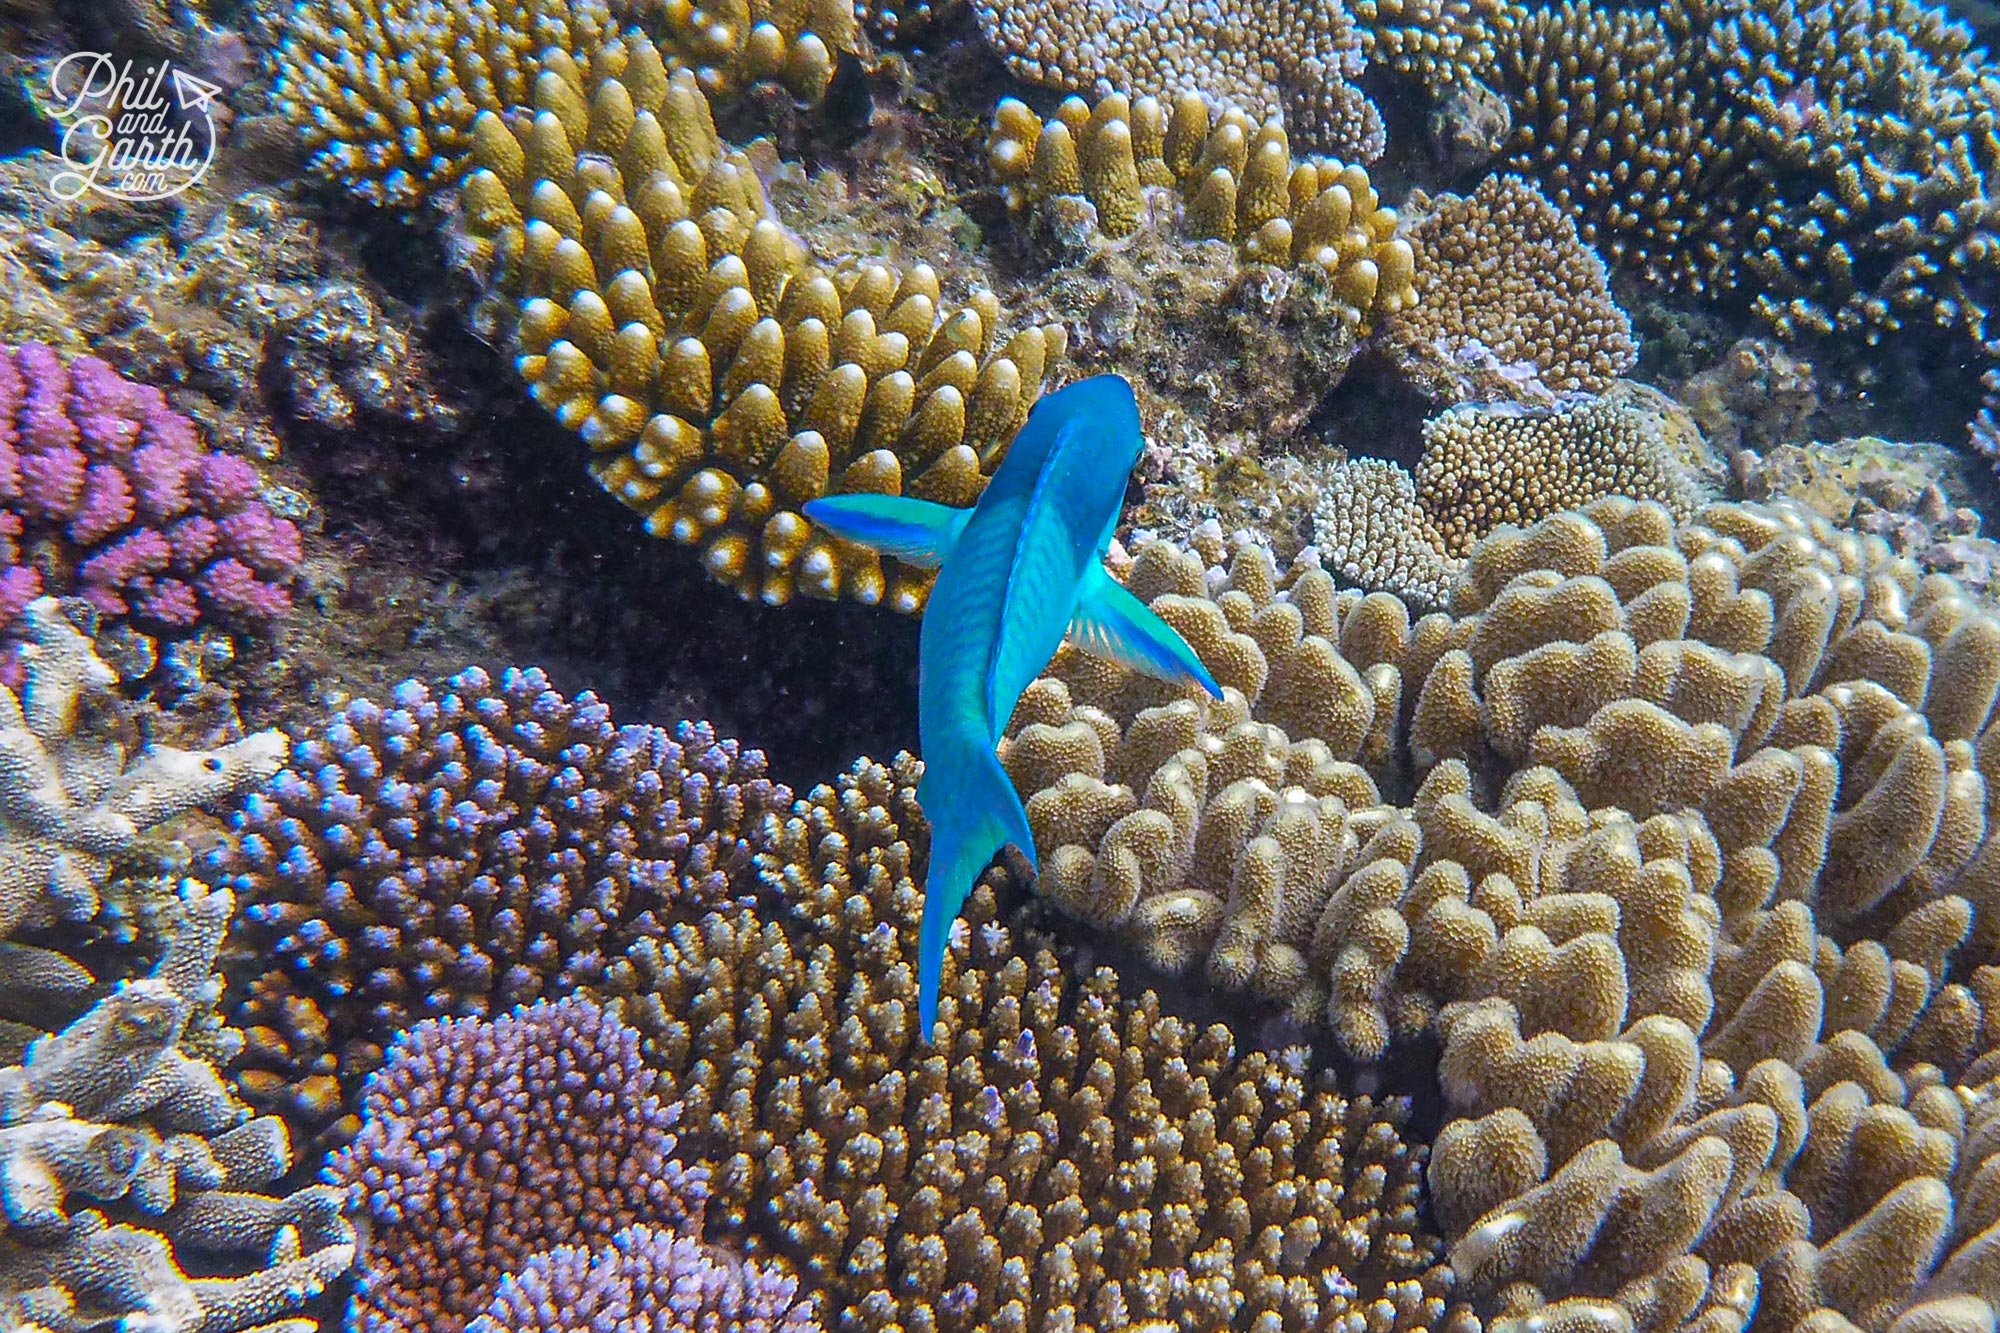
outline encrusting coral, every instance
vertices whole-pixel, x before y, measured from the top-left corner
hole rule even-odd
[[[1416,299],[1411,243],[1397,236],[1397,212],[1382,205],[1364,167],[1324,159],[1295,161],[1285,127],[1275,118],[1260,124],[1233,108],[1215,116],[1198,93],[1131,99],[1116,92],[1092,104],[1070,97],[1046,123],[1015,98],[1001,101],[987,145],[988,164],[1016,214],[1086,201],[1096,230],[1114,239],[1133,233],[1153,210],[1145,194],[1150,187],[1171,187],[1180,195],[1179,226],[1188,237],[1233,242],[1244,261],[1322,271],[1361,333]]]
[[[0,1303],[7,1326],[79,1333],[113,1326],[173,1333],[225,1333],[295,1326],[269,1323],[309,1302],[350,1267],[356,1248],[336,1190],[316,1184],[279,1198],[254,1192],[287,1174],[293,1164],[283,1123],[251,1116],[226,1090],[214,1066],[179,1049],[191,1020],[212,1006],[219,985],[211,970],[232,909],[229,894],[189,888],[164,957],[151,976],[123,984],[70,1026],[33,1044],[24,1062],[0,1070],[0,1140],[5,1220],[0,1225]],[[244,1277],[188,1276],[180,1264],[199,1256],[203,1273],[240,1256],[254,1265]]]
[[[913,797],[919,766],[905,755],[891,767],[867,761],[766,824],[765,897],[636,945],[619,988],[652,1062],[684,1105],[680,1153],[710,1169],[710,1225],[742,1228],[753,1251],[785,1254],[824,1301],[830,1326],[860,1330],[979,1326],[1021,1332],[1070,1328],[1349,1328],[1374,1333],[1470,1328],[1417,1210],[1422,1150],[1403,1141],[1403,1106],[1340,1096],[1329,1071],[1306,1072],[1303,1052],[1240,1051],[1227,1030],[1168,1015],[1152,992],[1123,989],[1109,968],[1087,974],[1002,920],[992,887],[974,890],[945,961],[938,1045],[923,1045],[916,1030],[916,943],[924,824]]]
[[[1487,176],[1470,195],[1415,198],[1406,206],[1404,233],[1416,257],[1415,300],[1389,322],[1383,343],[1402,374],[1431,396],[1448,404],[1484,399],[1548,402],[1560,393],[1603,393],[1638,360],[1630,320],[1613,300],[1604,263],[1578,236],[1573,222],[1521,176]]]
[[[1982,1153],[2000,1036],[2000,862],[1987,838],[2000,627],[1947,580],[1789,507],[1711,506],[1680,525],[1661,506],[1614,499],[1490,536],[1472,550],[1445,612],[1415,618],[1397,597],[1346,591],[1307,566],[1282,591],[1268,557],[1246,548],[1218,586],[1196,560],[1161,545],[1141,549],[1126,584],[1187,637],[1226,690],[1211,704],[1066,651],[1024,696],[1002,751],[1037,831],[1041,893],[1066,912],[1120,935],[1158,966],[1264,997],[1366,1058],[1425,1030],[1440,1034],[1446,1113],[1429,1180],[1458,1279],[1488,1314],[1613,1328],[1742,1327],[1756,1305],[1760,1328],[1986,1328],[1993,1235],[1961,1160]],[[1971,1208],[1972,1230],[1954,1222],[1953,1185]]]
[[[1365,66],[1361,35],[1341,0],[1260,4],[1237,0],[1208,4],[1171,0],[1139,12],[1106,0],[1065,0],[1047,5],[982,0],[974,6],[982,36],[1021,80],[1100,98],[1113,94],[1164,99],[1188,89],[1219,110],[1236,110],[1258,121],[1277,116],[1299,142],[1315,152],[1359,163],[1374,162],[1383,152],[1386,137],[1379,111],[1355,83]]]
[[[512,308],[505,317],[520,372],[539,401],[592,448],[592,473],[613,496],[645,515],[648,532],[702,548],[704,567],[738,591],[780,604],[796,592],[919,608],[930,574],[833,541],[800,516],[803,502],[835,490],[907,494],[958,506],[972,503],[1066,345],[1060,325],[1030,326],[1005,336],[997,299],[982,289],[957,308],[944,305],[936,272],[861,260],[823,270],[772,216],[754,164],[718,139],[707,101],[691,74],[669,74],[655,45],[635,33],[597,53],[590,76],[556,53],[535,90],[535,115],[510,127],[496,115],[480,119],[464,219]]]
[[[681,1108],[656,1094],[656,1077],[639,1059],[639,1035],[596,1004],[575,997],[528,1006],[495,1018],[429,1019],[402,1033],[364,1091],[362,1130],[328,1164],[326,1177],[352,1200],[371,1227],[349,1325],[362,1333],[458,1333],[469,1326],[528,1329],[538,1293],[550,1279],[562,1281],[573,1263],[567,1251],[608,1246],[613,1256],[626,1251],[615,1239],[636,1226],[660,1229],[666,1236],[698,1234],[708,1194],[703,1173],[674,1159]],[[654,1254],[643,1248],[632,1256],[639,1266]]]
[[[674,909],[702,910],[739,894],[751,862],[743,836],[768,811],[785,809],[792,794],[765,777],[763,754],[717,738],[705,724],[618,727],[593,694],[564,698],[539,670],[504,672],[499,682],[472,668],[435,693],[414,680],[400,686],[387,707],[365,700],[353,702],[325,732],[297,743],[288,769],[233,817],[234,837],[207,859],[203,873],[236,889],[246,906],[233,948],[244,980],[232,997],[234,1020],[248,1038],[238,1076],[244,1095],[316,1132],[335,1122],[393,1033],[427,1016],[493,1014],[594,978],[636,937],[666,929]],[[352,1133],[351,1119],[333,1125],[337,1138]]]
[[[19,649],[26,678],[18,692],[0,683],[0,942],[0,1011],[10,1020],[35,1018],[51,1002],[80,999],[95,982],[90,973],[66,955],[20,937],[58,926],[87,922],[96,916],[113,861],[147,831],[202,805],[246,791],[278,771],[286,741],[272,730],[208,751],[186,751],[162,745],[133,746],[117,716],[116,676],[96,655],[89,640],[65,620],[54,598],[28,602],[21,615],[29,640]]]

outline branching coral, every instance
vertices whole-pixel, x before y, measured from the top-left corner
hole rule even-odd
[[[1462,562],[1444,552],[1444,542],[1431,515],[1420,504],[1411,474],[1385,459],[1357,458],[1335,466],[1322,479],[1319,503],[1313,515],[1313,548],[1327,569],[1348,585],[1395,594],[1422,608],[1443,605]]]
[[[1353,8],[1368,59],[1417,76],[1435,92],[1463,86],[1485,75],[1494,60],[1496,43],[1505,42],[1519,11],[1501,0],[1357,0]]]
[[[1416,257],[1416,301],[1389,324],[1385,345],[1405,375],[1431,396],[1448,403],[1495,398],[1546,402],[1559,393],[1601,393],[1637,362],[1630,321],[1613,300],[1604,263],[1577,235],[1574,223],[1550,204],[1531,183],[1517,176],[1488,176],[1471,195],[1413,201],[1418,219],[1405,230]]]
[[[1362,166],[1294,160],[1285,128],[1274,119],[1259,125],[1235,109],[1214,118],[1200,95],[1181,94],[1169,109],[1150,95],[1133,102],[1121,93],[1105,97],[1093,107],[1079,98],[1066,99],[1053,119],[1044,122],[1018,100],[1002,100],[988,144],[988,162],[1015,213],[1087,200],[1097,230],[1115,239],[1133,233],[1150,210],[1147,188],[1171,185],[1181,197],[1181,225],[1190,238],[1232,241],[1245,261],[1320,270],[1361,331],[1415,300],[1411,243],[1396,236],[1397,213],[1382,205]]]
[[[1165,98],[1189,89],[1220,110],[1236,110],[1258,121],[1276,115],[1298,141],[1316,152],[1360,163],[1374,162],[1382,153],[1386,140],[1379,112],[1354,82],[1365,67],[1361,36],[1340,0],[1311,4],[1290,0],[1264,6],[1235,0],[1210,5],[1174,0],[1139,11],[1110,0],[1066,0],[1059,4],[1029,5],[982,0],[975,7],[983,37],[1019,78],[1077,93]]]
[[[913,791],[919,767],[905,756],[892,767],[865,761],[768,828],[771,850],[759,860],[772,895],[755,906],[715,914],[634,949],[630,1012],[686,1109],[681,1150],[710,1166],[714,1218],[736,1218],[756,1245],[799,1258],[802,1278],[823,1292],[830,1321],[854,1329],[977,1326],[1028,1331],[1075,1327],[1352,1328],[1382,1332],[1466,1327],[1416,1210],[1420,1152],[1402,1142],[1400,1107],[1340,1097],[1329,1072],[1307,1073],[1291,1058],[1237,1050],[1228,1032],[1167,1015],[1152,992],[1124,992],[1108,968],[1081,978],[1048,947],[1015,935],[984,886],[970,897],[944,967],[942,1045],[925,1047],[916,1033],[914,960],[921,895],[911,871],[925,849]]]
[[[361,1133],[329,1161],[327,1177],[349,1194],[373,1225],[351,1323],[362,1333],[457,1333],[494,1305],[482,1328],[533,1308],[534,1292],[573,1266],[567,1250],[608,1246],[631,1226],[659,1227],[669,1235],[698,1231],[708,1195],[703,1174],[674,1160],[680,1107],[657,1096],[654,1076],[639,1059],[639,1035],[587,999],[570,998],[491,1019],[426,1020],[402,1034],[366,1087]]]
[[[179,1049],[191,1019],[214,1002],[217,985],[211,969],[232,908],[228,893],[189,892],[165,956],[152,976],[123,985],[65,1030],[38,1040],[23,1064],[0,1069],[0,1158],[4,1158],[5,1224],[0,1229],[0,1301],[9,1325],[77,1333],[113,1325],[175,1333],[229,1333],[263,1326],[312,1299],[350,1266],[356,1248],[336,1191],[317,1185],[280,1198],[254,1192],[287,1174],[292,1164],[286,1129],[274,1119],[254,1118],[226,1092],[215,1068]],[[211,1273],[218,1259],[242,1256],[262,1266],[241,1277],[189,1277],[178,1261],[198,1255]]]
[[[1458,1278],[1497,1315],[1648,1329],[1744,1321],[1759,1290],[1767,1327],[1985,1327],[1977,1280],[1993,1244],[1981,1226],[1955,1229],[1951,1187],[1984,1197],[1956,1164],[1989,1149],[1974,1131],[1989,1094],[1950,1081],[1991,1079],[2000,1027],[2000,865],[1987,838],[2000,627],[1947,581],[1789,508],[1713,506],[1680,526],[1659,506],[1611,499],[1478,544],[1455,587],[1451,610],[1415,621],[1398,598],[1342,592],[1308,568],[1282,594],[1267,558],[1241,554],[1218,595],[1198,561],[1159,546],[1142,550],[1127,583],[1182,631],[1226,688],[1215,705],[1065,651],[1024,697],[1003,752],[1036,828],[1044,897],[1138,946],[1158,966],[1264,996],[1368,1057],[1403,1035],[1439,1031],[1447,1112],[1430,1179]]]
[[[19,932],[88,921],[97,913],[112,861],[142,834],[202,804],[242,792],[271,776],[282,761],[284,736],[271,730],[214,750],[194,752],[156,745],[132,747],[116,722],[116,676],[96,657],[89,640],[64,620],[54,599],[30,601],[22,615],[30,640],[21,648],[27,680],[19,693],[0,684],[0,940],[6,940],[0,978],[10,1016],[30,1017],[38,999],[81,996],[93,982],[91,975],[65,956],[16,938]]]
[[[718,140],[707,102],[690,74],[669,76],[656,47],[636,34],[598,53],[596,81],[555,57],[535,93],[536,116],[510,128],[494,115],[481,119],[466,200],[467,227],[488,245],[503,288],[520,302],[509,320],[521,372],[539,401],[589,443],[599,484],[646,517],[650,533],[702,547],[705,568],[738,591],[782,603],[796,591],[918,608],[929,574],[835,542],[806,523],[798,506],[831,490],[906,493],[958,506],[972,502],[1066,344],[1060,326],[1028,327],[1003,337],[998,301],[982,290],[957,309],[943,307],[937,274],[924,265],[900,271],[873,261],[822,270],[771,216],[754,166]]]
[[[0,350],[0,632],[10,627],[24,605],[43,592],[84,597],[108,620],[184,637],[203,622],[264,626],[291,607],[289,585],[303,554],[300,533],[259,499],[261,481],[254,467],[239,457],[205,449],[191,420],[170,409],[158,389],[124,380],[104,361],[81,355],[67,360],[45,345]]]
[[[672,908],[705,908],[741,892],[750,854],[740,837],[767,811],[786,807],[791,793],[765,778],[763,755],[717,739],[704,724],[618,728],[593,695],[562,698],[539,671],[508,671],[498,683],[473,668],[435,695],[416,681],[401,685],[389,707],[357,701],[326,731],[295,746],[291,767],[235,817],[233,842],[212,856],[207,873],[237,887],[247,906],[239,939],[246,979],[234,1007],[248,1040],[240,1078],[245,1094],[320,1130],[379,1062],[385,1037],[426,1016],[494,1013],[597,977],[634,937],[664,929]]]

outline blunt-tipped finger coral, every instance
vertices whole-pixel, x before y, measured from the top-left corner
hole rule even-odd
[[[0,1303],[8,1326],[81,1333],[113,1326],[176,1333],[227,1333],[290,1326],[271,1322],[297,1312],[350,1267],[356,1242],[337,1190],[317,1184],[280,1197],[261,1193],[294,1166],[283,1123],[253,1115],[226,1091],[216,1067],[181,1048],[193,1021],[211,1007],[220,986],[212,971],[232,908],[229,894],[189,888],[178,905],[166,952],[152,975],[123,984],[68,1027],[35,1042],[21,1064],[0,1068],[0,1134],[5,1220],[0,1226]]]
[[[1286,127],[1275,118],[1259,123],[1235,108],[1214,115],[1200,94],[1164,90],[1159,98],[1112,93],[1093,105],[1073,96],[1046,123],[1014,98],[1001,102],[987,146],[988,164],[1017,215],[1075,200],[1088,204],[1099,232],[1114,239],[1133,233],[1153,209],[1146,192],[1153,187],[1171,188],[1181,230],[1189,239],[1230,241],[1244,261],[1322,273],[1362,333],[1416,299],[1411,243],[1397,236],[1397,213],[1382,205],[1364,167],[1326,159],[1294,160]]]
[[[406,681],[387,705],[353,702],[327,729],[296,744],[289,768],[233,817],[234,837],[209,857],[204,873],[236,888],[244,904],[233,1011],[248,1038],[238,1082],[258,1105],[282,1110],[308,1131],[352,1134],[342,1106],[382,1058],[382,1044],[398,1030],[425,1017],[490,1014],[591,981],[637,936],[666,929],[675,910],[701,910],[744,893],[751,857],[743,838],[766,811],[786,808],[791,793],[765,776],[763,754],[717,738],[705,724],[619,728],[593,694],[564,698],[539,670],[505,672],[497,682],[473,668],[437,691]]]
[[[834,491],[906,494],[955,506],[972,503],[1066,345],[1060,325],[1028,326],[1007,335],[995,297],[978,290],[961,306],[946,305],[934,270],[863,261],[822,269],[772,216],[755,165],[718,139],[707,101],[691,73],[668,74],[660,50],[636,32],[597,53],[589,82],[574,63],[554,59],[537,86],[533,118],[482,118],[464,197],[467,224],[511,305],[507,324],[520,372],[538,401],[590,445],[592,474],[657,536],[700,547],[706,570],[741,593],[781,604],[796,592],[920,608],[930,574],[834,541],[801,517],[804,502]]]
[[[675,1160],[681,1108],[655,1091],[656,1077],[640,1059],[638,1033],[589,1000],[574,997],[528,1006],[498,1017],[424,1021],[400,1036],[364,1092],[361,1131],[327,1165],[328,1180],[347,1193],[371,1227],[350,1325],[363,1333],[457,1333],[466,1327],[536,1329],[507,1315],[532,1311],[537,1289],[566,1279],[570,1250],[609,1247],[611,1257],[627,1253],[618,1238],[640,1225],[668,1235],[698,1235],[709,1194],[703,1172]],[[633,1259],[672,1258],[648,1246]]]
[[[1400,371],[1433,398],[1446,403],[1490,399],[1550,402],[1557,394],[1604,392],[1638,360],[1629,319],[1613,300],[1604,263],[1578,236],[1573,222],[1521,176],[1489,176],[1469,195],[1412,200],[1404,230],[1416,257],[1416,301],[1390,322],[1385,342]]]
[[[158,389],[126,380],[102,360],[88,356],[65,357],[46,345],[0,348],[0,633],[11,631],[24,605],[38,595],[80,596],[108,622],[160,637],[184,638],[205,625],[266,628],[291,607],[290,586],[303,554],[300,532],[261,500],[262,479],[246,459],[206,449],[193,421],[170,408]]]
[[[754,1249],[794,1258],[802,1282],[821,1293],[829,1327],[881,1330],[955,1326],[1006,1329],[1282,1328],[1469,1329],[1417,1206],[1422,1152],[1405,1142],[1403,1105],[1342,1096],[1302,1048],[1281,1054],[1242,1050],[1227,1028],[1170,1015],[1152,992],[1127,990],[1107,967],[1080,976],[1052,947],[1007,925],[990,886],[973,892],[945,959],[939,1045],[926,1045],[916,1032],[916,951],[925,827],[913,797],[920,766],[904,755],[892,767],[867,761],[768,823],[760,867],[769,892],[756,905],[714,915],[633,949],[627,1008],[684,1111],[680,1152],[710,1170],[710,1235],[728,1218]]]

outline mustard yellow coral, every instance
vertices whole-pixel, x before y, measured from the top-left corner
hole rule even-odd
[[[537,83],[533,118],[481,117],[464,197],[465,222],[510,301],[518,368],[537,399],[592,447],[592,474],[660,536],[701,547],[707,570],[742,593],[782,603],[795,592],[919,607],[929,576],[817,534],[797,511],[804,501],[831,491],[903,492],[954,505],[970,504],[1039,391],[1045,370],[1065,347],[1059,325],[1003,333],[997,300],[981,291],[960,308],[945,307],[934,271],[864,261],[823,270],[773,217],[753,164],[718,139],[708,104],[691,71],[669,73],[660,50],[636,32],[597,53],[594,82],[558,51]]]
[[[1293,159],[1286,129],[1276,118],[1259,123],[1234,108],[1214,116],[1202,96],[1185,92],[1170,101],[1113,94],[1092,105],[1073,96],[1046,122],[1014,98],[1000,103],[988,143],[988,163],[1017,214],[1074,195],[1090,201],[1099,231],[1116,239],[1137,230],[1149,209],[1148,189],[1169,187],[1179,195],[1180,226],[1189,238],[1231,241],[1245,261],[1321,271],[1363,331],[1414,301],[1414,256],[1409,242],[1397,236],[1396,211],[1383,205],[1363,166]]]

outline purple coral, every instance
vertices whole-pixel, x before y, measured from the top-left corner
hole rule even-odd
[[[791,1276],[679,1235],[641,1225],[619,1232],[605,1248],[564,1247],[535,1257],[519,1273],[503,1278],[482,1315],[468,1326],[468,1333],[819,1333],[819,1324]]]
[[[265,972],[240,993],[235,1019],[248,1032],[246,1094],[322,1130],[338,1113],[340,1102],[377,1063],[385,1036],[425,1017],[492,1013],[603,980],[635,940],[662,932],[674,912],[696,912],[746,893],[754,876],[746,838],[766,817],[788,811],[792,794],[766,777],[764,755],[718,738],[705,723],[619,728],[594,694],[565,699],[539,670],[508,670],[497,682],[473,668],[436,693],[414,680],[397,687],[390,705],[353,702],[323,734],[297,743],[290,766],[235,817],[236,839],[208,862],[212,875],[234,888],[245,907],[240,939]]]
[[[369,1226],[350,1326],[360,1333],[458,1333],[494,1299],[505,1275],[525,1271],[535,1256],[567,1247],[597,1248],[636,1224],[696,1235],[707,1199],[706,1173],[673,1160],[681,1104],[662,1101],[640,1054],[640,1036],[608,1011],[584,999],[538,1003],[497,1019],[425,1020],[401,1036],[364,1092],[362,1130],[327,1166],[328,1180],[347,1189]]]

